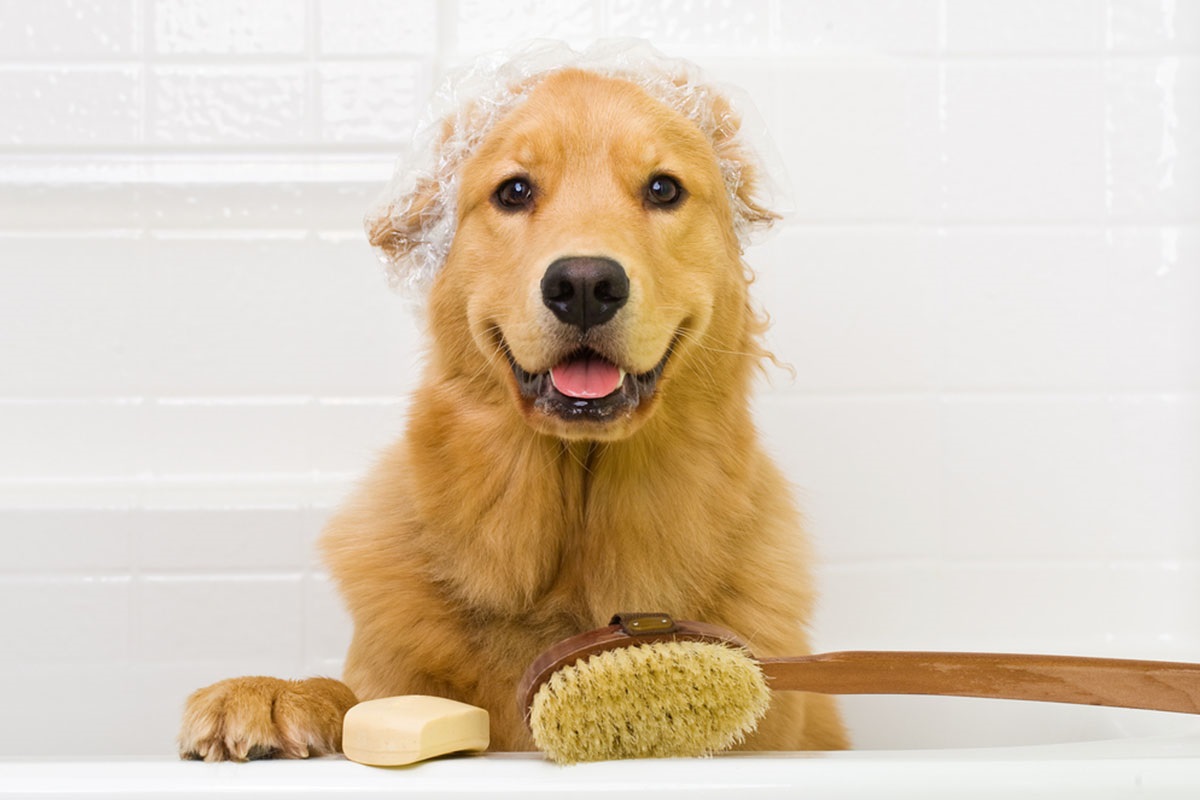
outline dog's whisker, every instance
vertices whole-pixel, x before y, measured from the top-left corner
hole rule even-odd
[[[716,392],[720,387],[722,383],[719,376],[713,373],[714,366],[705,359],[695,361],[703,371],[703,380],[710,390]],[[702,350],[724,354],[726,351],[704,344],[701,337],[691,332],[681,332],[681,338],[694,344]],[[733,355],[751,355],[733,353]]]
[[[706,344],[703,338],[690,331],[680,331],[680,338],[686,340],[707,351],[725,355],[734,355],[743,357],[756,359],[764,356],[764,352],[756,352],[736,350],[718,347],[714,345]],[[700,335],[706,337],[708,333]]]

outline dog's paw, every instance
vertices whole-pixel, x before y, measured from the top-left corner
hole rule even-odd
[[[341,748],[342,722],[345,712],[357,702],[349,688],[335,680],[323,678],[295,681],[263,677],[244,677],[224,680],[194,692],[186,702],[179,739],[180,758],[213,762],[226,760],[241,761],[270,758],[305,758],[339,752]]]

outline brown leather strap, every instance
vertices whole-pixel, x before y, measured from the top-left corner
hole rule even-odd
[[[772,689],[832,694],[915,694],[1058,702],[1193,713],[1200,713],[1200,663],[1037,655],[946,652],[850,651],[789,658],[770,658],[759,661]],[[664,641],[703,641],[745,647],[732,632],[710,624],[672,619],[666,614],[620,614],[608,626],[561,641],[542,653],[528,668],[520,684],[518,699],[525,718],[535,693],[555,671],[601,652],[627,646]]]
[[[939,652],[887,652],[863,651],[831,653],[797,658],[764,659],[760,662],[773,690],[796,690],[830,694],[922,694],[1055,702],[1200,713],[1200,664],[1173,662],[1039,655]]]

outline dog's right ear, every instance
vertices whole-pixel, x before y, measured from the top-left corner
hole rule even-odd
[[[370,244],[380,249],[390,262],[399,267],[414,249],[432,244],[432,231],[445,211],[441,190],[441,181],[431,177],[421,177],[410,191],[382,206],[367,217],[365,224]]]
[[[461,113],[444,118],[434,131],[432,145],[426,150],[415,150],[409,165],[394,178],[387,198],[366,216],[364,223],[369,242],[380,250],[387,261],[394,281],[412,286],[427,285],[442,264],[453,232],[455,207],[453,177],[459,162],[450,156],[458,150],[452,147],[456,133],[462,126],[465,114]]]

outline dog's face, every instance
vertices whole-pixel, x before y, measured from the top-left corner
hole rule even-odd
[[[653,413],[691,351],[729,338],[711,330],[720,307],[744,308],[745,282],[728,194],[712,143],[693,122],[658,102],[632,83],[569,69],[544,79],[521,105],[497,123],[461,169],[456,233],[446,262],[431,291],[430,320],[436,337],[466,335],[471,347],[444,348],[464,375],[481,376],[505,386],[512,401],[534,429],[565,439],[609,440],[629,435]]]

